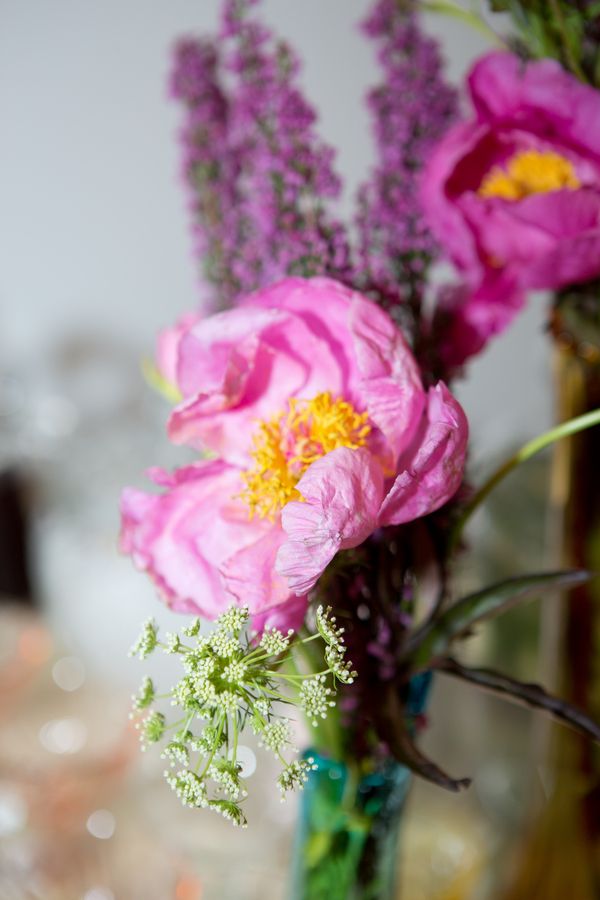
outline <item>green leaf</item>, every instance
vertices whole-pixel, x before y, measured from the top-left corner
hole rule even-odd
[[[440,659],[436,664],[436,670],[469,682],[484,689],[518,703],[546,711],[556,719],[600,742],[600,726],[579,709],[547,692],[540,685],[521,682],[490,669],[465,667],[452,657]]]
[[[406,657],[411,664],[411,668],[418,670],[428,668],[433,660],[447,653],[452,641],[467,634],[475,624],[504,612],[514,604],[541,591],[553,588],[569,588],[583,583],[592,577],[589,573],[578,570],[563,571],[528,575],[509,579],[498,583],[463,598],[434,618],[429,620],[408,639]]]

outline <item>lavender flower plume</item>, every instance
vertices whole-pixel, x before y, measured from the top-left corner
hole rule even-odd
[[[170,83],[170,95],[183,104],[185,111],[184,123],[180,135],[182,152],[182,177],[188,189],[194,254],[201,262],[202,279],[214,289],[203,305],[210,307],[219,306],[218,297],[231,291],[231,281],[223,240],[223,230],[228,212],[235,199],[236,162],[227,146],[229,103],[220,83],[218,70],[219,58],[216,43],[208,39],[185,38],[176,45]]]
[[[225,0],[222,35],[230,40],[232,46],[227,58],[227,66],[233,78],[229,143],[239,163],[238,201],[231,211],[228,233],[228,251],[232,271],[240,293],[265,285],[285,275],[347,274],[349,253],[347,240],[343,226],[329,215],[328,203],[339,196],[341,183],[333,168],[334,150],[319,139],[315,126],[317,115],[297,85],[299,61],[289,45],[278,39],[260,21],[249,14],[256,1]]]
[[[183,42],[178,49],[171,93],[186,105],[186,119],[183,136],[185,179],[191,188],[196,252],[203,262],[205,274],[215,287],[220,305],[229,305],[239,297],[289,274],[311,275],[328,274],[347,281],[351,278],[350,253],[345,228],[329,213],[329,205],[340,193],[341,183],[333,168],[334,150],[322,142],[316,133],[316,114],[297,85],[299,62],[291,49],[250,13],[258,0],[224,0],[220,40],[223,58],[219,61],[213,41]]]
[[[406,304],[418,315],[429,264],[436,254],[436,246],[423,220],[419,200],[419,176],[429,153],[457,114],[457,94],[443,79],[441,57],[437,43],[422,33],[413,3],[400,4],[397,0],[377,0],[362,26],[364,33],[379,44],[378,57],[384,76],[382,83],[370,91],[367,100],[372,117],[376,145],[377,161],[369,181],[361,186],[358,197],[359,208],[356,220],[358,235],[358,264],[364,288],[374,293],[381,302],[390,307]]]

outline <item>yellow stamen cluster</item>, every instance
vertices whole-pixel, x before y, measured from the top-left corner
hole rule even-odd
[[[483,197],[496,197],[513,201],[522,199],[530,195],[568,189],[573,190],[579,188],[581,184],[570,161],[558,153],[530,150],[517,152],[508,162],[505,169],[496,165],[485,177],[478,190],[478,194]]]
[[[260,422],[253,440],[252,458],[255,464],[242,475],[246,487],[240,497],[247,503],[251,515],[272,519],[288,501],[303,499],[296,488],[297,481],[312,463],[334,449],[345,447],[355,449],[364,446],[372,427],[368,423],[368,413],[358,413],[351,403],[340,398],[334,400],[329,392],[317,394],[312,400],[290,399],[287,412],[282,412],[268,421]]]

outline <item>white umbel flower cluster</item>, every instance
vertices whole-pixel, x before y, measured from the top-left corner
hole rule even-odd
[[[165,740],[161,756],[169,763],[164,777],[185,806],[197,808],[207,808],[219,813],[236,825],[245,826],[246,820],[240,804],[248,794],[238,756],[238,737],[248,722],[259,738],[260,744],[275,754],[283,766],[277,783],[282,794],[302,787],[316,765],[312,759],[288,759],[299,752],[291,744],[290,720],[278,713],[279,701],[295,704],[316,726],[334,705],[335,681],[350,683],[355,674],[344,659],[345,649],[341,634],[328,610],[317,610],[317,635],[300,639],[290,630],[286,634],[275,628],[265,630],[260,640],[250,640],[246,632],[249,616],[248,608],[232,607],[220,616],[213,631],[202,636],[200,619],[195,619],[181,630],[181,634],[167,634],[164,641],[159,641],[157,625],[150,619],[130,652],[143,660],[157,648],[180,658],[183,675],[166,696],[177,710],[175,724],[169,725],[164,711],[151,708],[159,701],[152,680],[146,677],[133,701],[133,714],[144,747]],[[295,645],[323,638],[326,670],[317,675],[300,673],[292,660]]]
[[[333,691],[327,685],[326,679],[325,675],[318,675],[304,681],[301,685],[299,693],[299,697],[300,705],[315,728],[318,724],[318,718],[325,719],[329,708],[335,707],[335,702],[329,699]]]

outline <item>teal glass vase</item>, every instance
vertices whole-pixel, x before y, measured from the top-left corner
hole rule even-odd
[[[292,862],[290,900],[396,900],[399,833],[412,773],[405,767],[391,759],[382,760],[368,772],[361,774],[359,766],[353,763],[333,760],[313,751],[306,751],[305,757],[312,757],[318,768],[310,774],[302,794]],[[412,680],[408,713],[413,716],[423,712],[431,676],[427,673]]]

